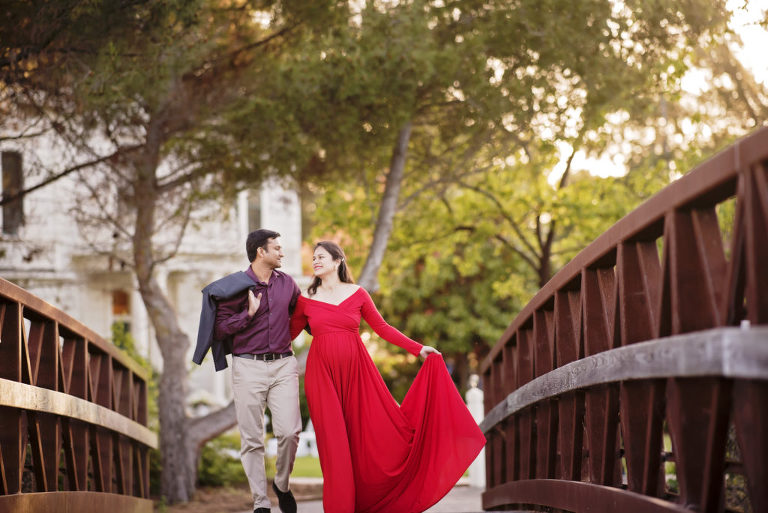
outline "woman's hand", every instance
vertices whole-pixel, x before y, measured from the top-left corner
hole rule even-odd
[[[424,345],[420,351],[420,355],[422,358],[426,358],[429,353],[434,353],[440,355],[442,354],[433,347]]]

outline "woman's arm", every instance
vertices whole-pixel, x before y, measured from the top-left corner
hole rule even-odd
[[[391,343],[403,348],[412,354],[418,356],[423,346],[419,343],[409,338],[386,322],[381,315],[374,304],[369,294],[364,289],[364,297],[361,312],[363,318],[379,336]]]
[[[290,341],[297,337],[300,332],[308,325],[308,319],[304,311],[305,302],[298,296],[295,308],[290,318]]]

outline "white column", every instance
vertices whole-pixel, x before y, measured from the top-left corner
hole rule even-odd
[[[264,184],[261,190],[261,209],[262,227],[279,232],[281,236],[281,242],[285,256],[283,260],[283,271],[295,277],[301,275],[301,211],[296,191],[284,188],[282,184],[275,180],[270,180]]]
[[[239,238],[242,242],[242,246],[245,247],[245,243],[249,230],[248,207],[248,195],[253,192],[243,190],[243,191],[238,192],[237,198],[237,206],[236,210],[237,216],[237,223]]]
[[[484,394],[482,390],[478,388],[479,376],[473,373],[469,379],[470,388],[466,392],[465,397],[468,408],[475,421],[479,424],[484,419]],[[485,488],[486,484],[485,467],[485,449],[483,448],[477,457],[469,467],[469,477],[470,485],[476,487]]]

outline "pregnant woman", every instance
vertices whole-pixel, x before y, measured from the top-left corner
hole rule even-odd
[[[323,476],[323,507],[327,513],[419,513],[429,508],[449,491],[483,447],[485,439],[463,402],[450,377],[440,353],[409,338],[385,322],[366,291],[353,283],[343,251],[335,242],[323,241],[316,245],[313,256],[314,279],[304,296],[299,297],[291,322],[291,339],[309,324],[313,337],[306,366],[305,391],[315,431]],[[361,317],[382,338],[426,359],[401,405],[394,400],[358,335]]]

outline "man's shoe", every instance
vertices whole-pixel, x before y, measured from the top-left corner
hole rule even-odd
[[[271,509],[269,508],[264,507],[260,508],[256,508],[253,513],[271,513]]]
[[[278,489],[273,481],[272,487],[278,498],[279,504],[280,509],[282,513],[296,513],[297,509],[296,501],[291,491],[283,492]]]

